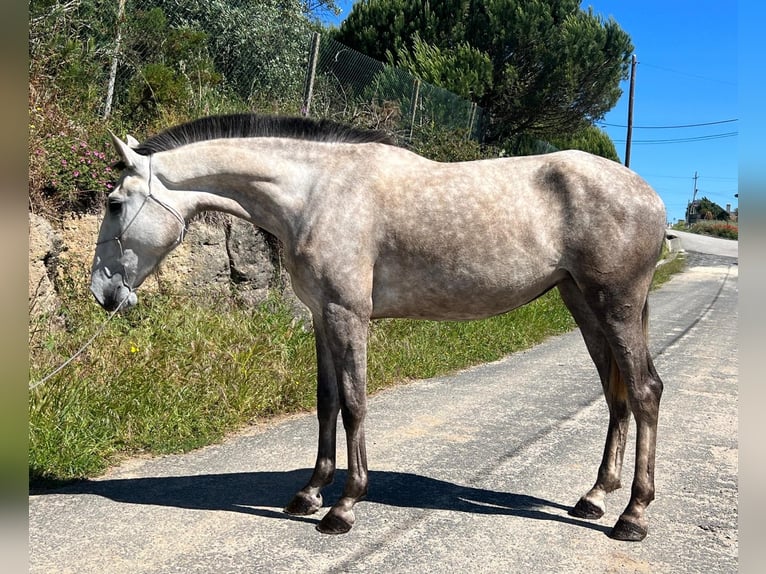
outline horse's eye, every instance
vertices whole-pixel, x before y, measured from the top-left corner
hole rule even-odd
[[[107,204],[108,210],[110,214],[116,216],[120,214],[122,207],[122,203],[119,199],[113,198],[109,198]]]

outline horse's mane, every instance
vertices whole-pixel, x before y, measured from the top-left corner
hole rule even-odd
[[[302,117],[261,115],[252,113],[221,115],[204,117],[166,129],[142,142],[135,150],[138,154],[147,155],[177,148],[184,145],[196,142],[222,138],[275,137],[283,137],[322,142],[365,143],[382,143],[395,146],[394,139],[383,131],[369,130],[352,127],[328,120],[316,120]]]

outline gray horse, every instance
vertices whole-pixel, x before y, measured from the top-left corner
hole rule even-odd
[[[610,534],[618,540],[642,540],[649,530],[645,510],[653,498],[657,422],[662,385],[646,346],[647,296],[664,237],[665,209],[657,194],[635,173],[612,161],[574,150],[545,155],[455,163],[436,163],[392,144],[384,134],[304,119],[238,115],[208,117],[174,127],[144,141],[113,139],[124,172],[109,197],[93,261],[91,291],[105,309],[127,308],[138,302],[134,291],[183,238],[187,220],[206,210],[223,211],[251,222],[280,239],[295,292],[312,312],[318,362],[319,446],[312,477],[286,507],[287,514],[308,515],[322,507],[321,490],[332,481],[336,467],[336,420],[340,411],[347,437],[348,473],[342,496],[316,526],[322,533],[348,532],[355,520],[353,505],[367,493],[368,473],[364,429],[366,410],[366,351],[369,320],[383,317],[464,320],[488,317],[520,307],[556,286],[577,323],[600,376],[610,415],[605,448],[595,484],[569,513],[594,520],[604,515],[606,494],[618,488],[631,411],[637,423],[635,471],[630,501]]]

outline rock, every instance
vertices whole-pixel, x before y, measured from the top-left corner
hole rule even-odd
[[[58,263],[58,258],[63,246],[61,238],[53,229],[49,222],[38,214],[29,213],[29,285],[29,297],[28,301],[30,320],[45,316],[54,316],[60,305],[54,284]]]
[[[226,226],[227,236],[227,247],[230,269],[230,277],[234,296],[238,301],[251,305],[256,305],[264,301],[268,296],[270,289],[279,288],[277,279],[281,271],[278,253],[279,247],[277,240],[265,232],[245,221],[237,218],[230,218]]]
[[[231,292],[228,256],[226,249],[226,235],[222,226],[199,220],[190,224],[185,240],[166,259],[154,275],[160,292],[198,297],[201,301],[212,297],[215,301],[222,296],[229,297]]]

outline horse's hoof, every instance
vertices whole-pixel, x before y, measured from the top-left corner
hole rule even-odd
[[[648,529],[633,522],[628,521],[620,517],[608,536],[614,539],[624,541],[642,541],[646,536],[648,532]]]
[[[344,515],[339,515],[331,509],[316,526],[316,529],[323,534],[343,534],[351,530],[354,520],[354,516],[352,511],[345,512]]]
[[[599,519],[604,515],[604,510],[593,503],[584,498],[581,498],[574,507],[569,510],[568,514],[575,517],[592,520]]]
[[[284,512],[288,514],[302,516],[313,514],[321,508],[323,502],[321,494],[311,495],[299,491],[284,509]]]

